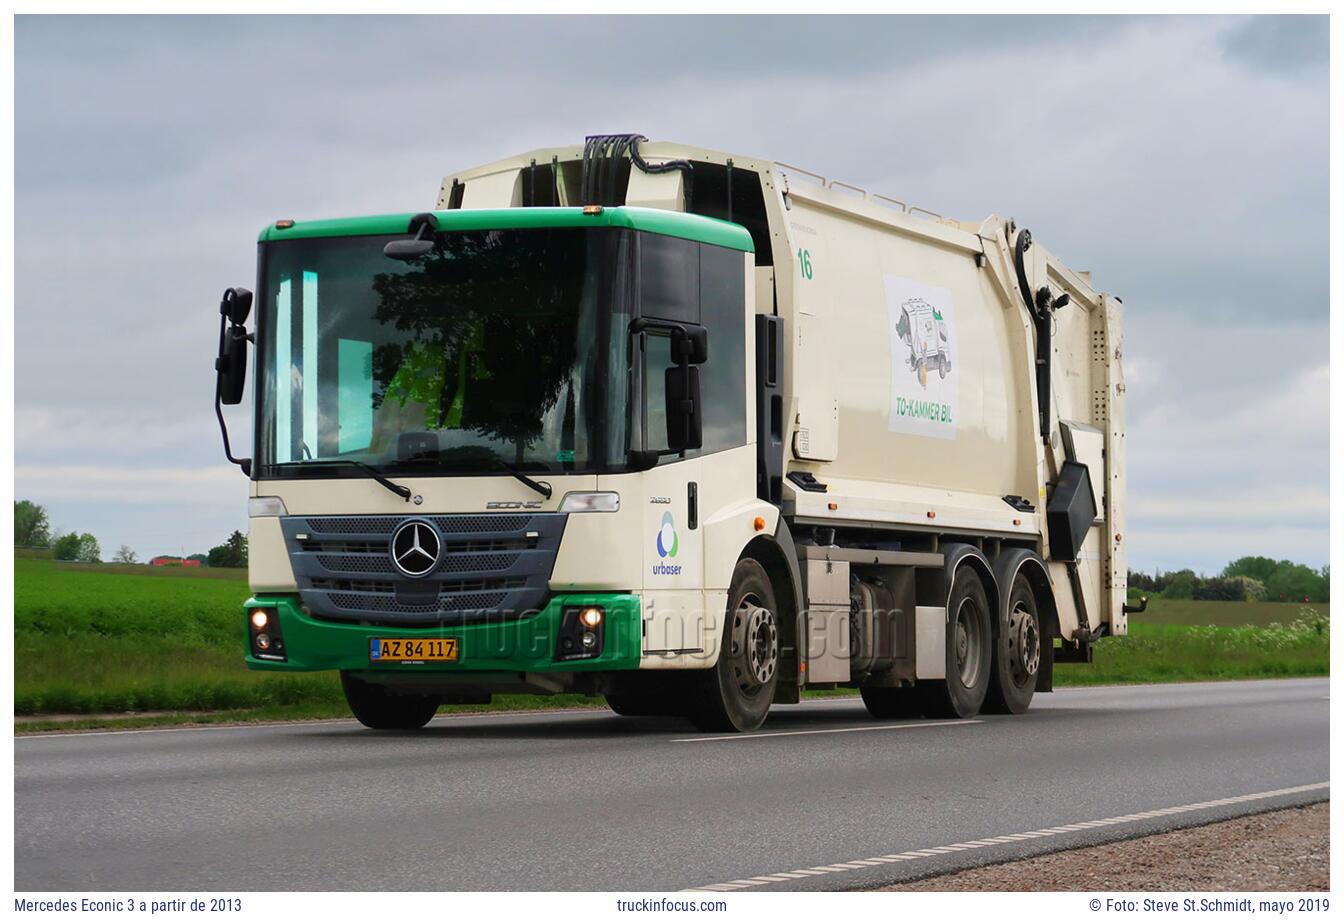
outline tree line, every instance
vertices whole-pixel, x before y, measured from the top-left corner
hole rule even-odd
[[[47,511],[43,506],[28,500],[14,500],[15,546],[23,548],[49,549],[56,560],[89,563],[102,563],[102,548],[94,535],[75,531],[65,532],[53,526]],[[247,537],[236,529],[225,541],[203,554],[193,554],[185,558],[199,561],[206,566],[219,568],[245,568],[248,563]],[[110,561],[122,564],[139,564],[138,554],[128,545],[122,544]]]
[[[1153,574],[1130,570],[1128,581],[1130,593],[1174,599],[1304,602],[1329,601],[1329,565],[1317,570],[1305,565],[1263,556],[1246,556],[1227,564],[1219,575],[1204,576],[1187,569],[1168,572],[1157,571]]]

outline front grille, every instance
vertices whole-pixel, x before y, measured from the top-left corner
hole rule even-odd
[[[290,517],[280,519],[302,600],[315,617],[393,625],[433,625],[474,622],[529,615],[542,606],[567,516],[558,514],[482,514],[413,516],[430,522],[440,537],[442,548],[439,564],[427,578],[407,579],[394,567],[388,550],[392,534],[407,516],[338,516]]]
[[[369,554],[331,554],[323,553],[317,555],[318,562],[326,571],[336,573],[358,573],[363,572],[389,574],[395,572],[390,559],[385,553],[380,556]]]
[[[427,518],[443,534],[523,530],[534,515],[463,515],[431,516]],[[306,517],[308,529],[312,532],[326,534],[390,534],[406,518],[398,516],[340,516],[336,517]]]
[[[480,610],[491,613],[505,600],[506,592],[494,592],[481,594],[441,596],[436,602],[429,605],[411,605],[398,603],[394,597],[385,595],[371,596],[363,594],[334,593],[330,595],[332,602],[343,609],[358,611],[370,611],[409,614],[420,614],[430,611],[452,612]]]

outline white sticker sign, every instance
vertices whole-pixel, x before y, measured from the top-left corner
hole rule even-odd
[[[952,295],[950,291],[906,278],[886,275],[884,281],[888,309],[891,358],[891,378],[888,426],[890,431],[923,436],[951,439],[955,437],[957,424],[959,364]]]

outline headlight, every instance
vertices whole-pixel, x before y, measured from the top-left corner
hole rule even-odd
[[[615,512],[619,510],[620,504],[619,494],[614,492],[569,492],[563,498],[559,507],[559,512]]]
[[[287,516],[288,512],[282,498],[273,496],[250,497],[248,505],[249,518]]]

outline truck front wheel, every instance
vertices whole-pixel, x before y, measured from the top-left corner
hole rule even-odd
[[[774,696],[781,663],[779,613],[772,585],[763,567],[754,559],[742,559],[736,565],[731,582],[719,656],[715,667],[694,674],[695,685],[690,716],[696,726],[705,731],[753,731],[764,722]]]
[[[440,704],[438,696],[417,694],[398,694],[381,685],[367,682],[346,671],[341,671],[342,687],[349,707],[358,721],[367,727],[380,730],[408,730],[421,728],[433,718]]]

